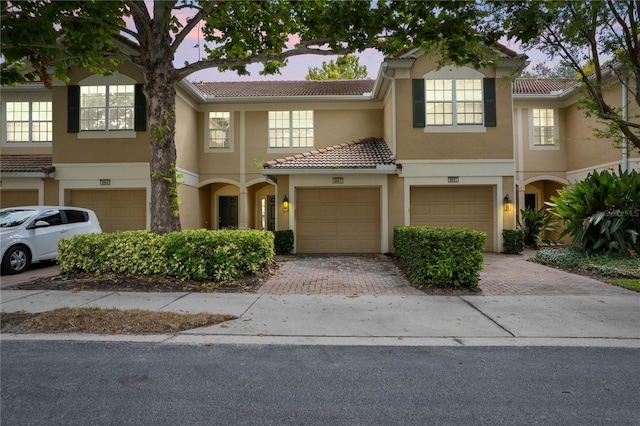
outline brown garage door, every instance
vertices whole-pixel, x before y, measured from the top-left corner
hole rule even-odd
[[[410,225],[460,227],[486,232],[485,250],[494,251],[494,214],[493,209],[494,201],[494,191],[492,186],[474,186],[470,187],[411,187],[410,218]]]
[[[298,253],[377,253],[381,252],[380,239],[380,188],[305,188],[297,190],[296,209],[296,243]]]
[[[71,190],[70,199],[70,206],[82,207],[94,210],[100,222],[103,232],[111,232],[121,230],[139,230],[146,229],[146,195],[145,190]]]
[[[29,206],[38,205],[38,190],[3,190],[0,195],[0,208],[23,206]]]

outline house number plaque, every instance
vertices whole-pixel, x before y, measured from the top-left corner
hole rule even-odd
[[[333,180],[333,184],[343,184],[344,182],[344,178],[342,177],[333,177],[332,180]]]

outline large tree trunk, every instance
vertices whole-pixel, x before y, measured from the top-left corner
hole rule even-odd
[[[160,234],[180,230],[177,190],[175,132],[175,110],[176,100],[175,83],[170,76],[174,68],[171,67],[164,72],[156,68],[152,76],[148,76],[144,88],[144,92],[147,99],[150,141],[151,217],[151,231]]]

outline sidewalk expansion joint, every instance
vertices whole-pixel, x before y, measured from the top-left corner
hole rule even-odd
[[[457,297],[460,299],[472,308],[490,321],[513,337],[515,338],[517,336],[495,320],[491,317],[475,306],[474,304],[467,300],[459,296]]]

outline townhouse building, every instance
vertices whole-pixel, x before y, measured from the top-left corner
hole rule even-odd
[[[593,136],[595,121],[578,108],[573,81],[513,79],[525,65],[526,57],[501,47],[502,61],[498,67],[479,69],[452,66],[438,67],[437,59],[415,49],[384,61],[375,80],[327,81],[182,82],[177,86],[176,125],[177,167],[182,180],[179,190],[182,229],[252,228],[273,230],[294,229],[296,253],[383,253],[393,251],[393,228],[400,225],[459,226],[486,232],[485,251],[502,251],[502,230],[514,228],[519,208],[540,208],[562,186],[585,177],[590,171],[614,166],[639,167],[638,151],[623,150]],[[81,69],[71,70],[69,83],[56,82],[51,91],[36,83],[1,88],[0,114],[2,121],[0,171],[2,207],[41,204],[82,206],[96,211],[104,231],[147,229],[150,219],[149,137],[144,96],[141,91],[142,75],[134,66],[124,64],[111,76],[98,76]],[[621,87],[613,85],[610,95],[622,106],[626,95]]]

